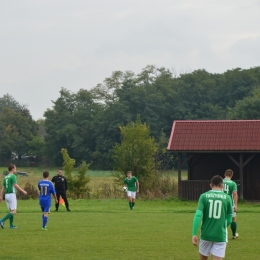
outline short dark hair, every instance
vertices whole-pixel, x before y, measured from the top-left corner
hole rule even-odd
[[[10,164],[8,167],[8,171],[10,172],[11,171],[16,167],[15,164]]]
[[[43,173],[43,177],[46,178],[50,177],[49,176],[49,172],[48,171],[44,171]]]
[[[231,177],[233,176],[233,171],[231,169],[227,169],[225,173],[226,176]]]
[[[128,173],[132,174],[132,171],[127,171],[127,175]]]
[[[223,183],[223,179],[220,175],[216,175],[212,177],[211,181],[211,185],[217,187],[221,187]]]

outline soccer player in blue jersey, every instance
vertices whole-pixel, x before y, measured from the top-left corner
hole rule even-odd
[[[43,180],[39,181],[38,186],[38,187],[40,191],[39,203],[41,207],[43,213],[42,216],[42,230],[46,231],[47,230],[46,226],[48,221],[48,215],[51,204],[51,195],[52,193],[56,203],[58,202],[57,200],[56,193],[55,189],[51,181],[48,180],[49,176],[49,172],[48,171],[44,171],[43,174]]]

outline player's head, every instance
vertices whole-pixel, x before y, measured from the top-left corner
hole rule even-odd
[[[43,174],[43,178],[47,179],[49,176],[49,172],[48,171],[44,171]]]
[[[58,169],[58,175],[62,175],[62,169]]]
[[[8,171],[11,172],[16,172],[16,168],[15,164],[10,164],[8,167]]]
[[[132,174],[132,171],[128,171],[127,173],[127,177],[130,178],[131,178]]]
[[[217,175],[216,175],[212,177],[211,182],[211,188],[213,187],[222,188],[223,186],[223,178],[221,176]]]
[[[231,169],[227,169],[224,175],[226,177],[232,178],[233,174],[233,171]]]

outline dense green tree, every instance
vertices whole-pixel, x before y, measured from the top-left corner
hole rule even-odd
[[[223,73],[224,83],[223,85],[222,83],[222,88],[218,88],[221,94],[222,106],[227,107],[234,107],[236,102],[243,99],[251,94],[252,90],[260,83],[260,67],[256,67],[254,68],[246,69],[244,70],[240,68],[238,68],[231,70],[226,71],[228,72]]]
[[[5,108],[7,107],[11,108],[15,111],[19,112],[20,110],[20,112],[24,109],[26,109],[26,107],[22,105],[17,101],[10,95],[9,94],[5,94],[5,95],[2,96],[4,97],[0,97],[0,111]]]
[[[96,115],[98,114],[101,107],[98,103],[95,102],[90,91],[80,89],[78,93],[74,94],[64,88],[60,92],[60,97],[54,103],[53,109],[48,109],[44,114],[45,118],[45,128],[46,132],[45,139],[46,150],[47,157],[57,164],[61,165],[62,159],[60,152],[61,148],[66,148],[69,154],[79,162],[83,160],[90,162],[92,153],[95,151],[96,142],[94,136],[96,130],[94,124]]]
[[[122,179],[128,170],[130,170],[139,178],[146,178],[155,173],[156,169],[155,155],[158,149],[156,144],[153,139],[150,135],[150,130],[148,126],[140,121],[140,118],[137,118],[137,120],[125,126],[120,127],[121,138],[122,140],[120,144],[116,144],[113,150],[113,154],[114,168],[120,175],[119,175]]]
[[[124,72],[116,71],[108,78],[91,90],[82,90],[74,94],[65,89],[61,90],[59,98],[53,102],[53,108],[45,112],[46,147],[49,148],[48,153],[49,158],[53,158],[57,164],[61,164],[62,159],[59,153],[61,147],[65,147],[71,155],[79,161],[83,160],[93,162],[91,167],[97,169],[111,169],[112,163],[113,145],[120,142],[120,131],[119,126],[126,125],[134,121],[139,113],[141,121],[147,124],[156,143],[161,143],[162,134],[169,139],[173,120],[194,120],[209,119],[207,120],[234,118],[241,117],[243,111],[247,105],[248,113],[243,113],[243,118],[257,118],[257,96],[251,91],[260,85],[260,67],[252,68],[247,70],[237,69],[230,70],[222,74],[216,74],[210,73],[205,70],[198,70],[188,73],[177,75],[170,70],[149,65],[138,74],[128,71]],[[254,107],[250,109],[249,102]]]
[[[260,119],[260,88],[257,88],[252,91],[252,95],[248,96],[243,99],[236,102],[235,107],[229,109],[229,111],[227,116],[229,119],[240,120],[253,120]]]
[[[6,160],[10,159],[13,152],[18,158],[19,161],[24,153],[29,153],[30,150],[29,143],[31,141],[39,134],[37,124],[32,118],[29,111],[26,107],[21,105],[11,96],[7,94],[2,98],[0,98],[0,155],[1,159]]]
[[[126,126],[120,126],[121,139],[121,143],[115,145],[113,151],[114,168],[115,172],[116,182],[122,184],[128,170],[132,171],[140,183],[140,192],[145,197],[149,197],[153,196],[155,197],[167,195],[173,195],[176,191],[176,186],[175,182],[159,174],[158,170],[163,163],[166,162],[165,149],[156,144],[146,123],[142,123],[138,115],[136,121],[130,123]],[[161,141],[162,145],[165,142],[164,135],[161,135]]]

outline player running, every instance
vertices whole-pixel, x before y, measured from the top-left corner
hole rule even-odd
[[[127,195],[128,197],[130,210],[132,210],[134,208],[136,196],[136,192],[139,192],[139,184],[138,179],[134,176],[132,175],[132,171],[128,171],[127,173],[127,177],[124,179],[124,183],[127,187]]]
[[[16,170],[16,166],[14,164],[10,164],[8,168],[9,174],[5,176],[4,180],[3,181],[3,185],[0,194],[0,203],[3,199],[3,195],[5,191],[5,199],[7,207],[10,211],[4,218],[0,219],[0,225],[3,230],[4,226],[4,222],[9,219],[10,221],[10,228],[13,229],[18,227],[13,224],[14,220],[14,215],[16,214],[17,206],[16,189],[20,190],[23,194],[27,195],[27,192],[20,187],[17,183],[17,180],[15,174]]]

